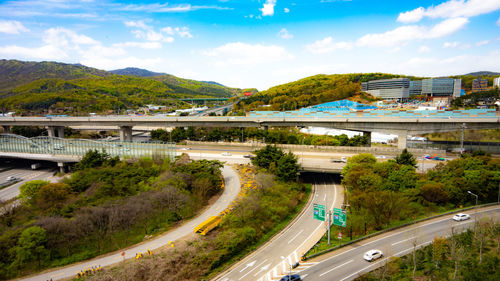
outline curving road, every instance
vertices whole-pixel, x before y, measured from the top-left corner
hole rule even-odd
[[[370,239],[364,240],[326,255],[306,261],[312,266],[297,273],[306,281],[312,280],[317,281],[336,280],[341,281],[352,280],[361,275],[384,265],[387,260],[392,256],[402,256],[411,253],[415,243],[418,248],[428,245],[433,242],[434,237],[441,237],[450,236],[452,227],[458,232],[463,231],[474,224],[474,218],[489,217],[496,219],[500,219],[500,206],[496,206],[478,209],[477,212],[473,210],[466,212],[472,216],[471,220],[460,222],[456,222],[451,219],[452,215],[442,217],[427,221],[383,234]],[[371,263],[365,261],[362,257],[365,252],[372,249],[380,249],[384,254],[383,258]]]
[[[29,181],[38,180],[48,180],[53,182],[58,180],[54,177],[52,177],[54,170],[52,169],[48,169],[32,170],[28,168],[15,168],[4,172],[0,172],[0,182],[4,182],[6,178],[10,176],[14,176],[21,179],[21,181],[7,187],[0,189],[0,200],[6,201],[16,197],[19,195],[19,187],[25,183]]]
[[[314,191],[312,198],[299,216],[288,228],[275,236],[272,240],[216,278],[215,280],[222,281],[263,280],[275,280],[289,270],[289,265],[300,261],[301,256],[313,246],[324,234],[326,230],[324,222],[313,219],[313,203],[324,204],[330,209],[334,207],[340,208],[340,206],[343,201],[343,188],[334,184],[330,176],[315,178]]]
[[[105,266],[113,264],[122,261],[124,257],[121,256],[121,252],[125,251],[125,259],[134,258],[136,253],[141,252],[145,253],[148,249],[153,250],[166,245],[171,241],[175,241],[193,232],[195,226],[206,220],[211,216],[215,216],[228,207],[231,202],[236,198],[240,190],[240,183],[237,173],[229,166],[223,166],[222,173],[224,177],[225,187],[224,192],[214,204],[199,216],[187,222],[179,227],[151,240],[105,256],[95,258],[90,260],[67,266],[63,268],[52,270],[18,280],[56,280],[75,276],[77,272],[83,269],[98,265]]]

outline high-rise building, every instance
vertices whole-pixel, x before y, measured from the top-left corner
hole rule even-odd
[[[417,95],[421,95],[422,93],[422,80],[418,80],[414,81],[410,81],[409,95],[412,96]]]
[[[407,99],[409,96],[410,80],[407,78],[396,78],[392,79],[375,80],[371,81],[362,83],[362,90],[371,94],[376,97],[384,99],[395,99],[400,100]]]
[[[480,92],[489,90],[488,89],[488,81],[487,79],[477,78],[472,81],[472,93]]]
[[[459,97],[461,90],[461,79],[443,78],[433,78],[429,79],[425,79],[420,81],[410,81],[410,95],[425,95],[430,97],[443,96],[448,96]]]
[[[500,77],[496,77],[498,78],[494,78],[493,87],[496,88],[494,87],[500,88]]]

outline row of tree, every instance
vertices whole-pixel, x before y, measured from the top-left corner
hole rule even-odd
[[[267,143],[282,144],[324,145],[333,146],[364,146],[368,144],[369,140],[367,136],[357,135],[350,138],[345,134],[334,136],[320,136],[300,133],[297,129],[283,128],[285,129],[275,128],[265,130],[257,128],[227,128],[183,127],[176,127],[170,132],[163,129],[158,129],[151,131],[151,138],[154,140],[178,142],[185,140],[206,141],[226,141],[230,142],[235,141],[243,141],[254,140],[263,141]]]
[[[67,264],[126,247],[131,244],[141,242],[145,236],[166,230],[182,220],[192,217],[199,210],[204,207],[209,198],[221,191],[221,163],[217,161],[191,161],[187,155],[183,155],[174,164],[167,161],[146,159],[123,161],[111,157],[105,152],[89,151],[75,167],[76,172],[61,182],[34,181],[26,183],[20,187],[20,204],[16,206],[2,202],[0,222],[0,279],[12,278],[45,268]]]
[[[380,229],[394,222],[409,219],[413,219],[431,212],[453,208],[465,205],[472,205],[475,201],[468,191],[478,195],[480,203],[497,201],[498,189],[500,182],[500,160],[489,156],[474,156],[466,154],[461,158],[439,164],[433,169],[424,174],[418,174],[415,169],[415,158],[405,150],[395,161],[379,162],[370,154],[360,154],[350,158],[342,173],[343,177],[343,183],[347,188],[351,214],[350,225],[354,235],[360,235],[371,229]]]

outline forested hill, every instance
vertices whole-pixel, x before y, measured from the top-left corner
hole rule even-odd
[[[37,80],[51,78],[56,78],[68,80],[82,78],[103,77],[113,75],[106,71],[88,67],[77,64],[69,64],[49,62],[29,62],[14,60],[8,60],[2,59],[0,62],[0,93],[4,93],[21,85]]]
[[[132,67],[128,67],[128,68],[113,70],[110,71],[111,73],[121,75],[137,76],[142,77],[149,77],[154,76],[165,75],[165,73],[161,73],[153,72],[148,70],[137,68]]]
[[[275,86],[265,91],[260,92],[250,97],[239,102],[234,110],[254,110],[259,108],[260,106],[269,104],[270,107],[260,108],[260,110],[293,110],[312,105],[349,98],[363,102],[373,101],[373,97],[361,93],[361,82],[365,82],[371,80],[386,79],[401,77],[416,78],[407,76],[381,73],[362,73],[358,74],[341,74],[325,75],[321,74],[301,79],[297,81]]]
[[[240,89],[227,87],[214,84],[181,78],[166,74],[158,76],[144,77],[125,75],[118,75],[105,71],[79,65],[66,64],[53,62],[25,62],[14,60],[0,60],[0,110],[5,111],[15,111],[22,114],[60,113],[76,115],[92,112],[105,113],[118,109],[135,108],[149,104],[169,105],[177,103],[179,98],[216,97],[232,97],[241,93]]]

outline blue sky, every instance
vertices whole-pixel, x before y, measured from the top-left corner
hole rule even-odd
[[[54,61],[80,64],[107,70],[128,67],[138,67],[191,79],[216,81],[232,87],[255,87],[260,90],[320,73],[385,72],[424,76],[438,76],[460,74],[481,70],[500,71],[500,0],[436,0],[432,1],[372,0],[309,0],[303,1],[259,0],[124,1],[102,0],[21,0],[17,1],[0,1],[0,58],[36,61]]]

